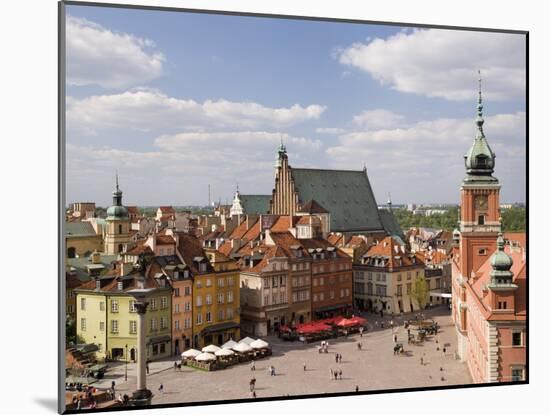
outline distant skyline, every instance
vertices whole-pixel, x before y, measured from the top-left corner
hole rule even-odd
[[[501,181],[501,202],[526,202],[525,39],[524,35],[433,29],[414,29],[395,26],[289,20],[68,5],[67,10],[67,202],[95,201],[98,206],[110,206],[116,169],[119,174],[124,204],[145,206],[174,205],[206,205],[210,183],[213,201],[231,201],[237,185],[243,194],[270,194],[274,185],[276,149],[282,137],[288,150],[290,166],[300,167],[359,170],[366,166],[378,204],[384,204],[391,192],[393,203],[458,203],[460,183],[465,174],[463,156],[476,136],[477,70],[481,69],[484,101],[485,135],[497,157],[495,175]]]

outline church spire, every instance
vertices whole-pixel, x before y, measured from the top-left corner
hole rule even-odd
[[[476,124],[478,128],[478,130],[476,138],[477,139],[485,138],[483,130],[484,119],[483,118],[483,112],[482,93],[482,89],[481,82],[482,84],[481,73],[479,69],[478,72],[478,88],[479,86],[478,94],[477,115]]]

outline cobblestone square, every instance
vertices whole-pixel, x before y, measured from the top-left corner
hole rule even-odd
[[[466,384],[472,382],[466,366],[455,358],[456,338],[447,308],[439,307],[425,313],[426,317],[433,318],[440,324],[441,330],[437,336],[430,336],[420,345],[407,345],[407,332],[401,323],[412,316],[396,317],[393,322],[400,325],[392,331],[389,327],[390,317],[384,317],[385,329],[380,328],[380,317],[366,313],[370,328],[361,338],[359,334],[329,340],[329,353],[318,353],[319,342],[304,344],[300,342],[287,342],[272,336],[265,338],[273,348],[272,357],[256,361],[256,370],[252,371],[247,362],[223,370],[208,372],[183,367],[181,371],[175,371],[173,367],[174,360],[151,363],[146,385],[154,392],[153,404],[251,398],[249,383],[252,378],[256,378],[256,397],[290,396],[325,393],[352,392],[358,387],[359,391]],[[128,393],[134,390],[136,383],[135,364],[128,364],[128,382],[124,381],[125,365],[118,365],[109,370],[107,377],[95,385],[99,387],[109,387],[112,380],[116,381],[116,393]],[[393,354],[394,339],[393,334],[397,335],[398,342],[403,343],[406,353],[398,356]],[[330,370],[342,370],[342,379],[335,380],[331,378]],[[271,364],[276,368],[276,376],[270,376],[268,369]],[[342,354],[342,363],[336,363],[336,353]],[[442,348],[445,343],[451,344],[444,355]],[[164,393],[158,390],[160,384],[164,385]],[[362,342],[362,351],[357,348],[358,342]]]

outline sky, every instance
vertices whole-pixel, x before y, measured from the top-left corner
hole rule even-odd
[[[66,202],[93,201],[99,206],[110,206],[117,170],[124,204],[144,206],[173,205],[207,205],[210,185],[212,201],[230,202],[237,187],[244,194],[271,194],[274,184],[276,150],[282,139],[287,149],[291,167],[361,170],[365,165],[378,203],[385,203],[390,192],[393,203],[458,203],[460,183],[465,174],[463,157],[474,139],[479,69],[482,79],[485,136],[496,155],[495,176],[501,181],[501,202],[526,202],[525,35],[454,30],[409,28],[397,26],[295,20],[68,5],[66,25]]]

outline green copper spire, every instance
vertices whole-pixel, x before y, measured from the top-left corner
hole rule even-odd
[[[113,197],[113,205],[107,209],[107,219],[112,220],[119,220],[128,218],[128,213],[126,208],[122,204],[122,192],[119,187],[118,176],[118,172],[116,173],[115,188],[112,193]]]
[[[481,76],[478,70],[479,76],[478,80],[479,86],[476,123],[477,127],[477,133],[472,145],[466,155],[464,156],[467,175],[465,182],[480,181],[497,182],[496,178],[492,177],[495,165],[495,155],[489,145],[485,137],[483,129],[484,120],[483,117],[483,107],[481,83]]]
[[[282,163],[282,159],[287,157],[286,148],[283,143],[283,139],[282,134],[280,140],[281,140],[280,144],[278,148],[278,154],[275,166],[276,168],[281,167]]]
[[[491,274],[491,286],[512,285],[513,274],[510,270],[513,264],[512,258],[506,253],[504,251],[505,242],[502,233],[499,233],[497,240],[497,250],[491,257],[491,263],[492,269]]]

